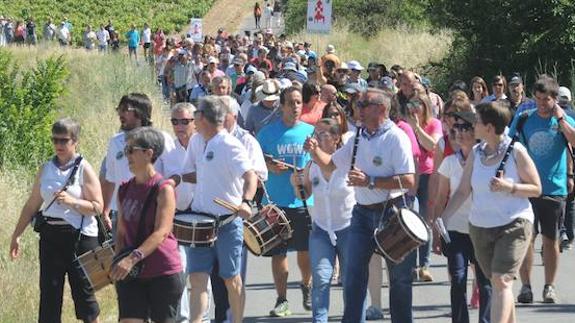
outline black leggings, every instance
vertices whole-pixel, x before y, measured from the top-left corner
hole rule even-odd
[[[75,254],[75,247],[78,236],[78,231],[69,225],[56,226],[45,224],[40,233],[40,305],[38,322],[45,323],[61,323],[61,314],[65,274],[68,274],[68,279],[75,307],[76,318],[85,322],[90,322],[98,317],[100,310],[94,294],[87,281],[83,279],[83,274],[80,268],[74,266]],[[90,237],[82,235],[78,247],[78,255],[99,246],[97,237]]]

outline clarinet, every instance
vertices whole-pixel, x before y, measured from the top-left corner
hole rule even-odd
[[[355,165],[357,152],[360,134],[361,129],[358,124],[356,132],[356,135],[354,139],[354,146],[353,146],[351,162],[350,170],[353,170]]]

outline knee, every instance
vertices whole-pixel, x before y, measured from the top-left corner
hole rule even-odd
[[[224,282],[227,288],[230,289],[230,288],[235,289],[241,289],[243,285],[242,280],[240,275],[236,275],[230,278],[224,279]]]
[[[195,289],[206,290],[208,282],[209,276],[207,273],[192,273],[190,276],[190,283],[193,289]]]
[[[511,289],[512,287],[514,277],[510,274],[497,274],[493,273],[491,280],[492,285],[496,290],[500,290]]]

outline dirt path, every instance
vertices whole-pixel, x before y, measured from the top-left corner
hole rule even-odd
[[[257,31],[252,13],[253,7],[256,1],[242,0],[217,0],[210,10],[203,19],[203,30],[204,34],[215,35],[219,28],[223,28],[227,31],[233,33],[238,33],[247,30],[252,32]],[[283,20],[278,24],[277,20],[274,19],[272,25],[273,32],[276,34],[283,32]],[[261,5],[265,1],[259,1]],[[264,25],[263,18],[262,20],[262,26]]]

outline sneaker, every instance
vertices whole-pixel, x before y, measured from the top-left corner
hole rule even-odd
[[[519,303],[528,304],[533,303],[533,294],[530,285],[523,285],[517,298],[517,302]]]
[[[382,309],[379,309],[373,306],[369,306],[366,311],[366,320],[383,320],[384,316]]]
[[[557,303],[558,300],[557,297],[555,289],[556,288],[552,285],[545,285],[543,292],[543,303]]]
[[[572,250],[574,246],[573,244],[573,240],[565,240],[561,242],[560,247],[563,250]]]
[[[271,317],[285,317],[291,315],[291,311],[289,309],[289,305],[287,300],[282,300],[278,299],[274,308],[269,313]]]
[[[428,267],[421,267],[418,272],[419,280],[425,282],[431,282],[433,281],[433,277],[427,268]]]
[[[303,304],[303,308],[307,311],[311,311],[312,307],[311,300],[311,288],[302,284],[300,284],[300,287],[302,292]]]

